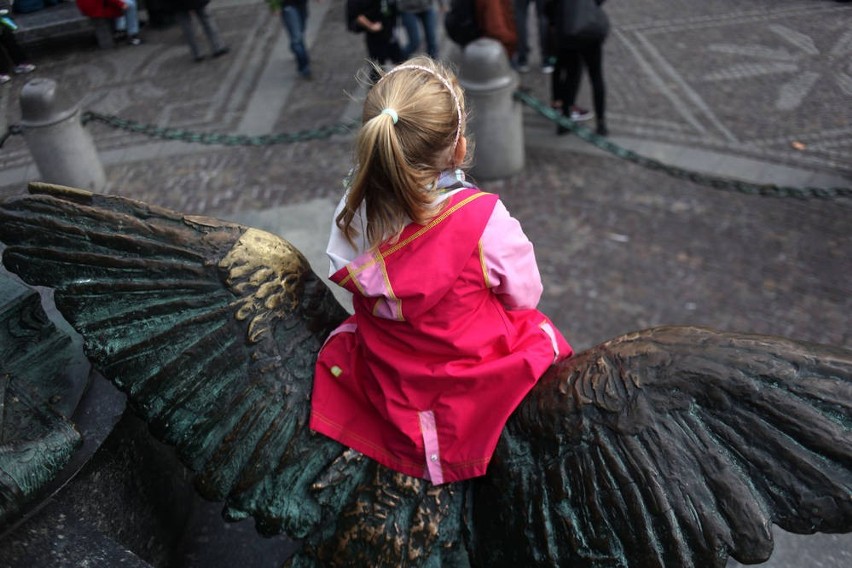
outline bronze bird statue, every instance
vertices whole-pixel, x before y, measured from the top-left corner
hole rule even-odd
[[[0,205],[0,240],[7,245],[2,262],[27,282],[54,288],[57,308],[82,335],[92,365],[127,393],[130,406],[148,422],[152,434],[176,448],[204,498],[224,501],[224,515],[231,520],[253,517],[261,534],[284,533],[303,542],[286,566],[564,566],[581,567],[724,566],[729,555],[743,563],[763,562],[773,553],[772,524],[796,533],[852,532],[852,351],[769,336],[724,333],[697,327],[661,327],[622,335],[551,367],[507,423],[486,477],[439,486],[391,471],[307,428],[314,361],[325,337],[347,314],[298,250],[277,236],[233,223],[186,215],[131,200],[34,183],[29,194]]]

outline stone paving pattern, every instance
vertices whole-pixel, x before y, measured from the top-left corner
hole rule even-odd
[[[780,335],[798,339],[852,347],[852,199],[812,200],[758,197],[711,189],[664,175],[598,152],[579,151],[576,137],[556,137],[552,125],[525,109],[527,147],[525,171],[508,179],[482,183],[484,189],[499,193],[534,242],[546,289],[541,305],[579,350],[627,331],[663,324],[704,325],[726,330]],[[752,159],[755,179],[786,167],[852,187],[852,6],[825,0],[640,0],[612,1],[605,4],[613,24],[605,59],[611,139],[659,143],[700,150],[720,176],[736,159]],[[259,0],[215,0],[210,7],[232,52],[219,59],[193,64],[177,28],[144,30],[145,45],[104,51],[80,42],[36,51],[37,75],[56,79],[70,101],[81,101],[81,108],[147,123],[207,132],[259,134],[239,131],[259,91],[281,110],[265,126],[268,133],[293,132],[339,122],[351,113],[351,96],[360,90],[354,76],[366,56],[362,37],[345,31],[342,2],[312,3],[314,80],[298,81],[288,53],[274,53],[283,46],[281,24]],[[351,136],[267,147],[227,147],[154,141],[92,122],[88,127],[100,151],[109,155],[107,191],[191,213],[231,218],[250,212],[338,198],[350,160]],[[13,136],[0,151],[0,172],[26,172],[26,179],[38,179],[22,138]],[[19,121],[17,98],[25,79],[19,77],[0,89],[0,127]],[[281,92],[260,90],[273,57],[285,59]],[[520,79],[539,99],[548,100],[548,78],[535,68]],[[849,560],[848,541],[826,537],[840,561]],[[24,181],[0,185],[0,198],[25,191]],[[585,84],[579,102],[591,106]],[[330,219],[317,218],[320,236]]]

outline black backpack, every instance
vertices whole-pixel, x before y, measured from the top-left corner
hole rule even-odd
[[[475,0],[452,0],[450,8],[446,14],[444,19],[446,33],[451,40],[463,47],[482,36],[476,17]]]

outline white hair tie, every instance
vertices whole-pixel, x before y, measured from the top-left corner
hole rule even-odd
[[[382,110],[380,114],[385,114],[389,115],[392,119],[394,125],[398,124],[398,118],[399,120],[398,114],[396,110],[392,108],[386,108]]]
[[[441,81],[452,97],[456,108],[458,123],[453,145],[454,150],[458,143],[460,137],[462,125],[462,113],[459,99],[449,80],[437,72],[427,67],[413,64],[405,64],[393,68],[380,78],[377,84],[390,75],[398,71],[406,69],[414,69],[422,71],[432,75]],[[383,113],[388,110],[394,109],[384,109]],[[393,116],[396,115],[395,110]]]

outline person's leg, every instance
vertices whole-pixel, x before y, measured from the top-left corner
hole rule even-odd
[[[217,26],[213,19],[207,12],[204,6],[194,11],[201,24],[210,47],[213,57],[217,57],[228,52],[228,48],[222,43]]]
[[[127,21],[127,31],[129,38],[132,38],[138,36],[140,30],[138,16],[138,8],[136,0],[125,0],[127,7],[125,14]]]
[[[605,84],[603,74],[603,42],[598,42],[584,47],[581,53],[584,62],[587,68],[592,89],[594,108],[596,116],[598,134],[604,135],[608,134],[605,117],[606,95]]]
[[[405,59],[409,58],[419,47],[421,40],[419,30],[419,25],[417,15],[413,12],[402,12],[400,19],[405,30],[405,34],[407,39],[407,43],[401,47],[402,55]]]
[[[561,111],[564,116],[576,121],[580,119],[574,112],[576,97],[578,93],[582,77],[582,58],[578,49],[561,49],[557,58],[559,67],[558,71],[559,79],[560,92],[556,94],[555,99],[561,101]],[[567,129],[559,127],[556,133],[561,134],[567,132]]]
[[[437,60],[439,51],[437,36],[437,15],[434,6],[430,6],[427,10],[420,12],[420,18],[425,34],[427,55]]]
[[[304,44],[304,35],[306,15],[294,5],[282,6],[281,13],[282,21],[288,33],[290,40],[290,48],[296,60],[299,73],[304,76],[310,75],[309,57]]]
[[[544,5],[546,0],[534,0],[538,28],[541,62],[541,67],[544,72],[549,72],[553,70],[553,55],[549,39],[550,29],[550,22],[545,12]]]
[[[579,50],[575,49],[565,49],[560,52],[560,57],[564,59],[565,73],[564,90],[560,98],[563,102],[563,112],[567,114],[575,102],[580,86],[582,77],[583,63]]]
[[[516,61],[515,62],[517,69],[522,72],[528,71],[528,58],[529,50],[527,24],[527,17],[529,6],[529,0],[514,0],[517,41]]]
[[[203,55],[199,52],[199,47],[196,41],[194,33],[193,26],[190,15],[188,11],[180,11],[175,13],[175,18],[179,25],[195,61],[199,61],[203,59]]]
[[[558,55],[554,58],[554,71],[551,77],[551,107],[558,109],[562,108],[565,85],[567,74],[566,63],[565,58]]]
[[[369,69],[369,78],[371,85],[376,83],[379,80],[380,76],[378,72],[371,63],[373,63],[380,65],[384,62],[381,59],[382,55],[381,48],[381,40],[376,37],[380,34],[365,32],[364,35],[368,58],[371,62]]]
[[[139,37],[139,31],[138,8],[136,0],[125,0],[126,8],[124,14],[120,17],[115,19],[115,30],[119,32],[126,32],[128,42],[132,45],[138,45],[142,43]]]
[[[575,83],[580,83],[576,76],[581,69],[576,52],[571,50],[564,49],[558,51],[555,60],[555,68],[551,78],[552,107],[559,110],[565,116],[571,118],[571,108],[573,104],[573,98],[570,94],[576,87]],[[570,132],[567,127],[558,125],[556,131],[560,135]]]
[[[4,57],[0,57],[0,63],[6,71],[2,71],[5,75],[14,66],[18,66],[22,64],[26,64],[28,58],[26,50],[18,43],[13,31],[6,26],[0,25],[0,45],[2,49]]]
[[[0,84],[7,83],[12,79],[10,75],[13,62],[7,47],[8,41],[6,35],[6,31],[2,30],[0,33]]]

